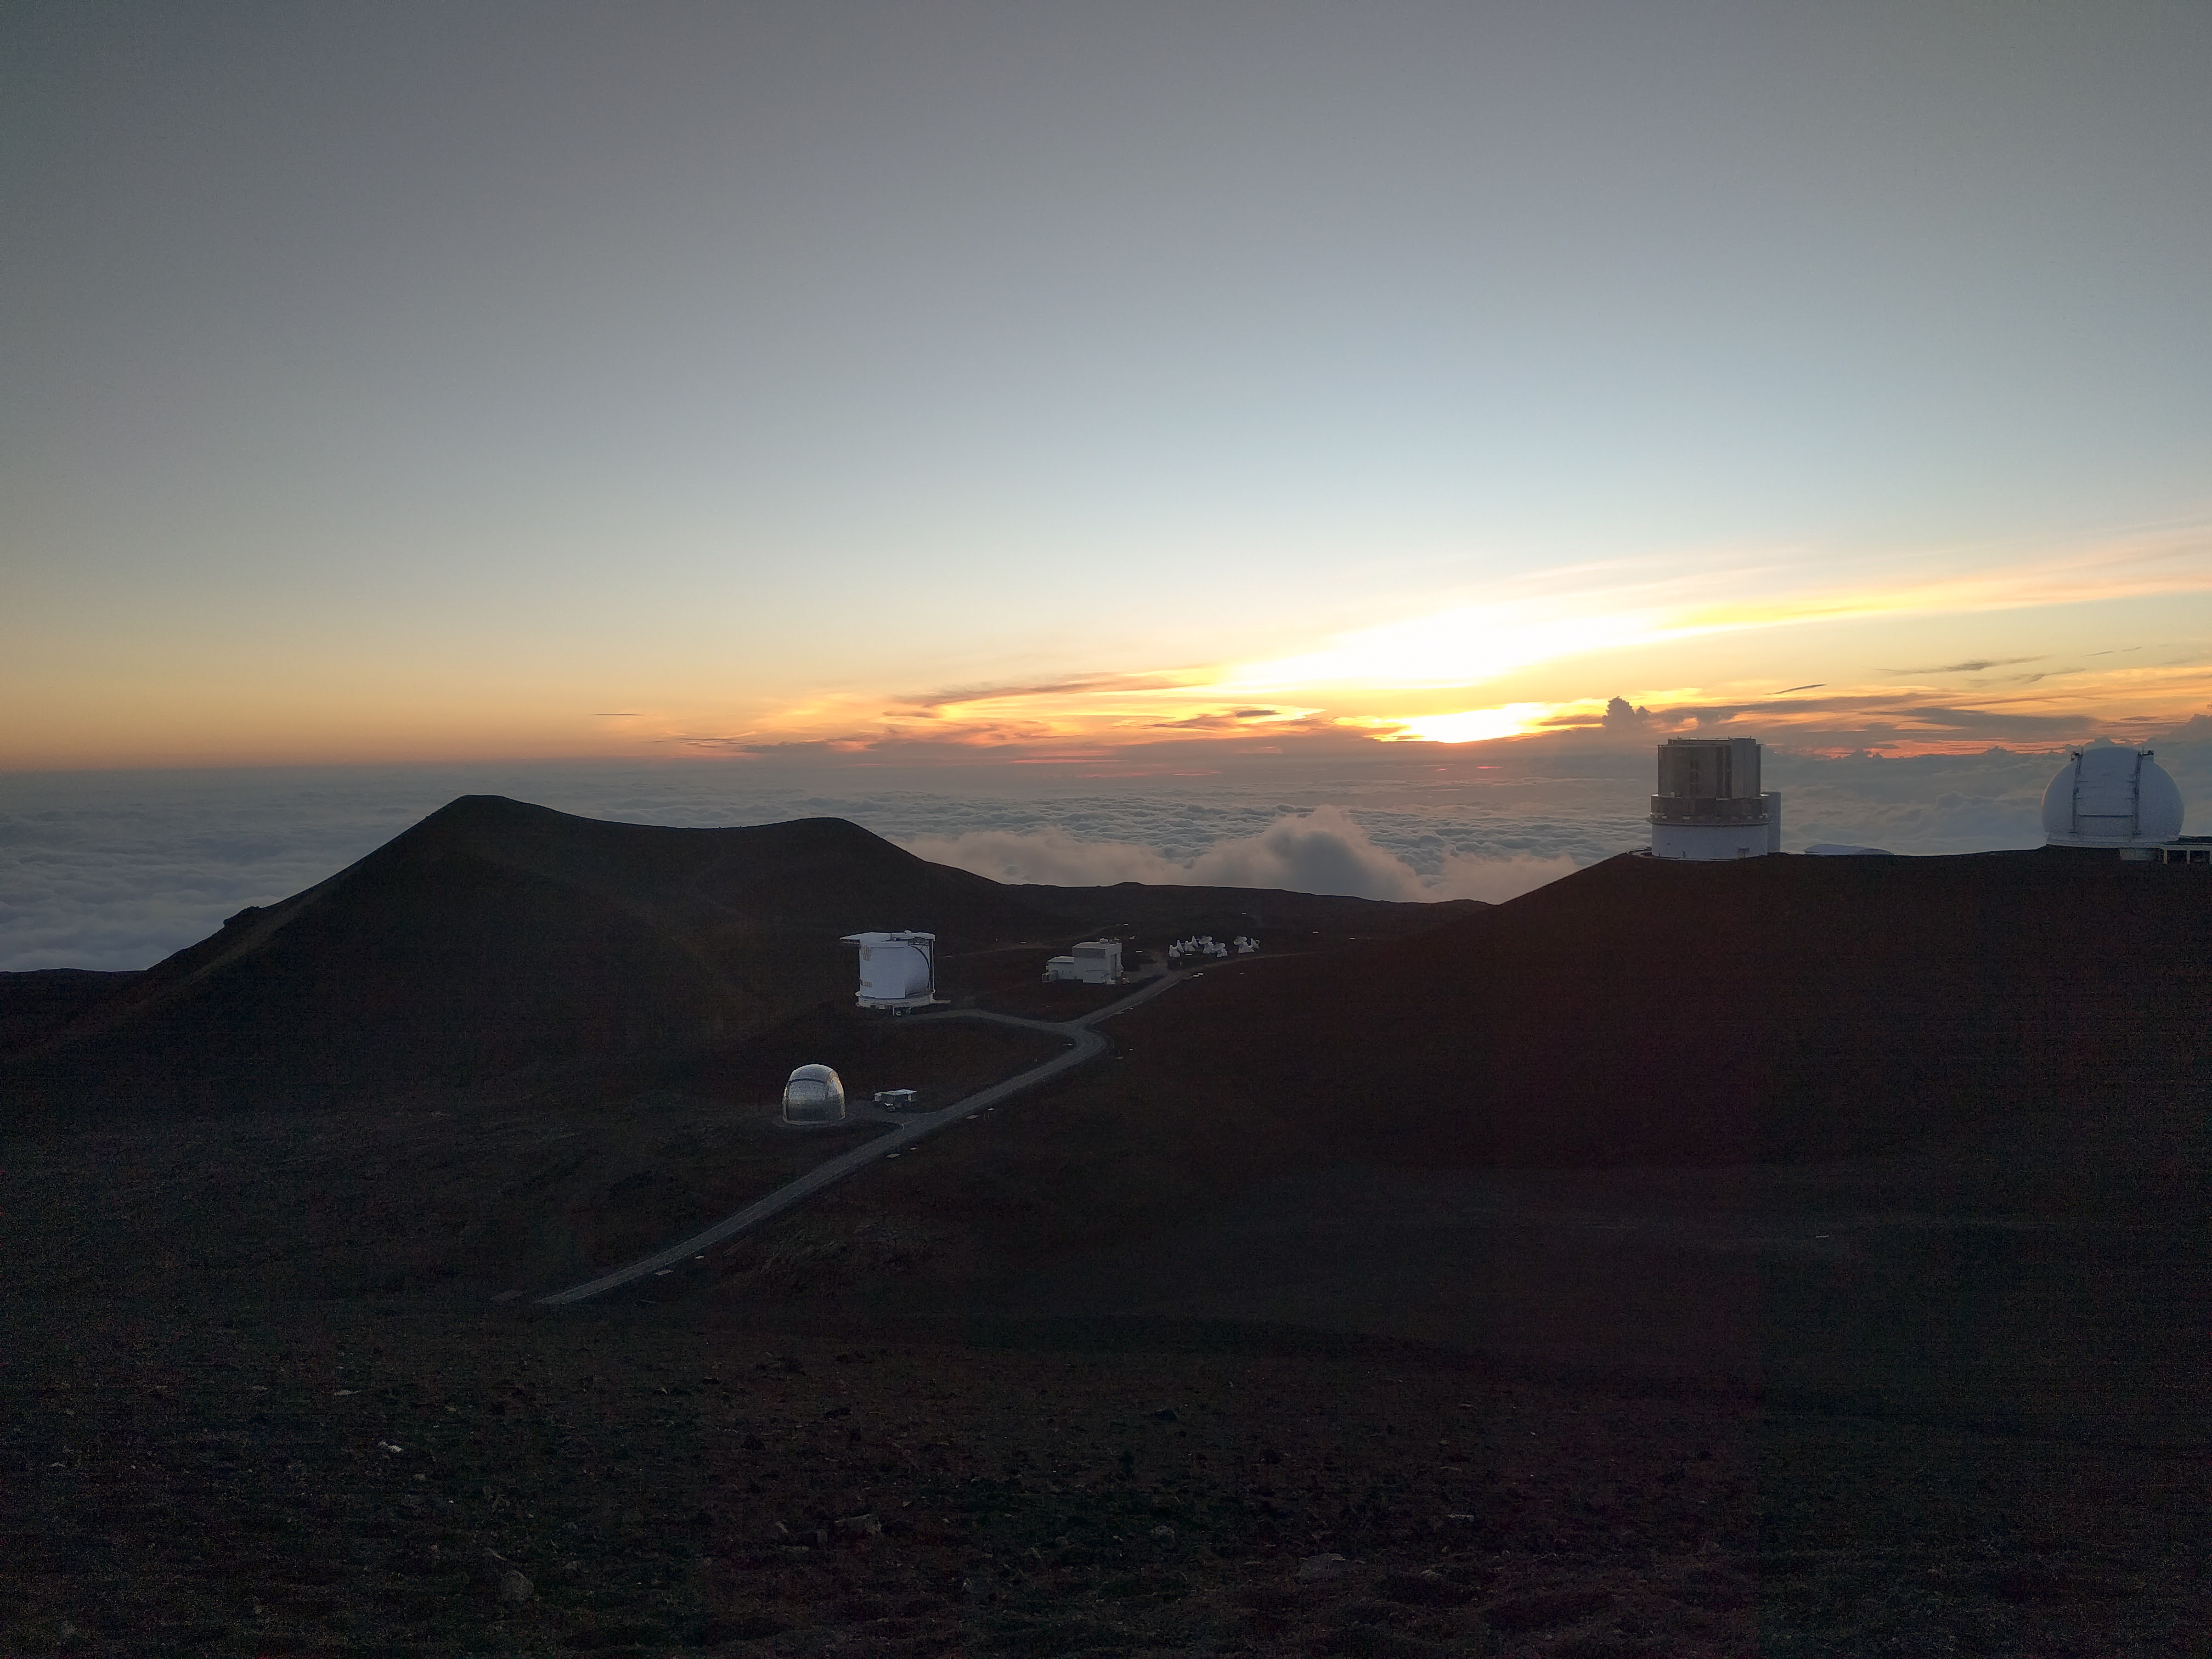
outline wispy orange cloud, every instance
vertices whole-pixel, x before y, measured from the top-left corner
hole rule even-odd
[[[1961,550],[1856,565],[1853,580],[1823,580],[1835,564],[1797,552],[1595,562],[1516,577],[1419,615],[1326,637],[1275,657],[1123,672],[1050,674],[927,690],[839,692],[788,707],[731,738],[663,732],[663,742],[764,753],[799,741],[856,753],[917,744],[978,753],[1104,752],[1171,739],[1197,744],[1334,740],[1459,744],[1577,730],[1626,734],[1747,726],[1821,742],[1942,744],[2013,740],[2063,741],[2092,729],[2118,732],[2185,719],[2212,706],[2212,667],[2188,661],[2152,670],[2054,659],[2043,653],[1968,657],[1934,666],[1881,670],[1857,684],[1814,684],[1774,693],[1795,663],[1782,635],[1813,624],[1869,623],[2038,610],[2114,599],[2212,594],[2212,530],[2200,525],[2152,530],[1998,564],[1985,550]],[[1777,666],[1753,685],[1607,686],[1608,659],[1676,646],[1695,662],[1700,641],[1775,632]],[[1563,700],[1480,695],[1536,672],[1581,679],[1589,695]],[[1620,690],[1633,718],[1608,714],[1604,698]]]

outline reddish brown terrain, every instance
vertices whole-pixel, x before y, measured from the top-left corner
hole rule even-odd
[[[2201,872],[2046,854],[1672,866],[1620,859],[1488,911],[1125,888],[1060,896],[933,870],[848,827],[659,832],[465,801],[341,876],[94,1001],[20,1020],[7,1086],[7,1417],[0,1424],[0,1651],[743,1654],[2206,1654],[2206,1030],[2212,1023],[2212,882]],[[957,1092],[1021,1068],[1058,1039],[982,1024],[902,1024],[849,1011],[847,964],[800,935],[877,925],[936,927],[950,992],[1031,1012],[1043,957],[1115,927],[1135,949],[1188,932],[1259,931],[1268,944],[1109,1022],[1110,1054],[933,1138],[686,1268],[559,1310],[526,1298],[669,1240],[873,1130],[775,1130],[775,1088],[798,1059],[830,1059],[854,1085]],[[422,1052],[356,1064],[380,1029]]]

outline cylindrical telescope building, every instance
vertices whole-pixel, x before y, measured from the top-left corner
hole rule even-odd
[[[1780,795],[1760,791],[1760,744],[1750,738],[1670,738],[1657,748],[1657,793],[1650,798],[1651,856],[1679,860],[1712,861],[1752,857],[1780,851]]]
[[[856,1000],[859,1007],[897,1012],[932,1006],[935,999],[934,977],[935,935],[929,932],[866,932],[844,937],[842,942],[860,946],[860,983]]]

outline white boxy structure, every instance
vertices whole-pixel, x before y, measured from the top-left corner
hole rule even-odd
[[[2185,807],[2175,781],[2154,761],[2154,751],[2120,747],[2100,747],[2070,750],[2068,763],[2046,788],[2040,805],[2047,846],[2115,849],[2122,859],[2143,861],[2190,862],[2191,853],[2203,850],[2180,837]]]
[[[934,973],[935,934],[927,932],[866,932],[844,937],[841,942],[860,946],[858,1005],[860,1008],[900,1011],[931,1006],[935,1000]]]
[[[1049,958],[1043,973],[1043,983],[1068,981],[1097,984],[1118,984],[1122,979],[1122,947],[1121,940],[1085,941],[1075,945],[1071,955]]]
[[[842,1080],[834,1069],[823,1065],[811,1064],[799,1066],[792,1073],[785,1088],[782,1102],[782,1121],[787,1124],[805,1127],[842,1122],[846,1118],[846,1097]]]
[[[1781,850],[1781,796],[1760,791],[1760,744],[1750,738],[1670,738],[1657,748],[1657,793],[1650,798],[1651,856],[1678,860],[1711,861],[1753,857]]]

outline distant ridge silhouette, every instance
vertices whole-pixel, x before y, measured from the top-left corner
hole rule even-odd
[[[1140,1086],[1192,1087],[1218,1111],[1245,1105],[1341,1156],[1464,1165],[1819,1158],[1925,1141],[2031,1111],[2106,1111],[2131,1097],[2182,1102],[2212,1073],[2212,881],[2206,872],[2037,850],[1959,857],[1840,860],[1781,856],[1703,866],[1621,855],[1449,927],[1340,955],[1267,963],[1189,987],[1138,1017]]]
[[[148,970],[15,1057],[17,1085],[33,1095],[212,1097],[240,1090],[303,1095],[420,1078],[461,1083],[528,1064],[681,1051],[757,1032],[833,995],[851,973],[836,942],[842,933],[885,924],[938,931],[951,948],[1052,931],[1059,924],[1023,906],[988,879],[926,862],[850,823],[829,817],[738,829],[679,829],[592,821],[494,795],[458,799],[333,877],[279,903],[234,915],[220,932]]]
[[[1286,926],[1427,927],[1476,909],[1237,890],[1014,888],[921,859],[846,820],[825,817],[739,828],[683,829],[591,820],[496,795],[460,797],[331,878],[278,903],[240,912],[217,933],[142,973],[90,982],[29,975],[0,1007],[9,1098],[21,1103],[88,1107],[322,1100],[416,1082],[466,1085],[524,1068],[677,1056],[743,1040],[826,1004],[849,1001],[854,964],[840,936],[870,927],[918,928],[939,934],[940,960],[979,949],[1066,939],[1071,930],[1117,922],[1163,927],[1262,915]]]

